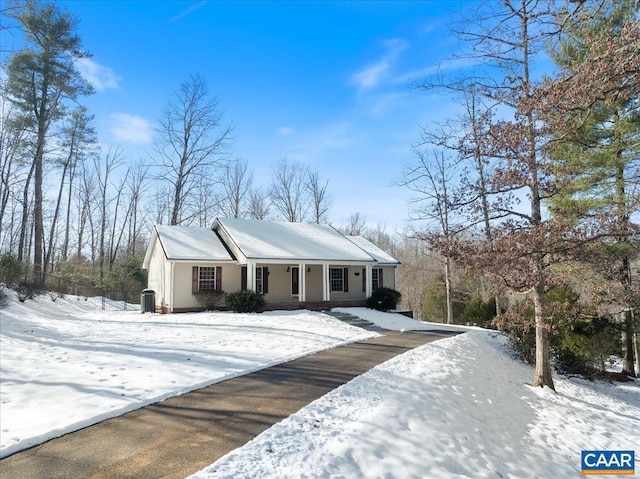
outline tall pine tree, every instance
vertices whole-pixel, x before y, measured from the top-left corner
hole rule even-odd
[[[562,12],[558,17],[563,23],[562,34],[550,52],[560,71],[559,76],[547,85],[548,118],[555,138],[551,150],[556,175],[565,178],[564,186],[550,204],[554,215],[573,222],[596,243],[580,251],[580,260],[596,268],[609,285],[608,310],[620,314],[625,339],[623,372],[634,377],[633,344],[634,323],[633,310],[637,302],[632,285],[631,262],[637,255],[637,242],[632,241],[638,227],[631,221],[640,204],[640,73],[640,38],[638,34],[637,7],[634,0],[603,0],[586,3],[570,22]]]
[[[43,176],[45,156],[52,126],[67,114],[66,105],[70,102],[76,102],[80,96],[92,93],[92,86],[82,78],[75,66],[76,59],[89,56],[82,51],[80,38],[76,33],[77,20],[55,3],[43,3],[37,0],[27,0],[16,9],[10,13],[24,31],[25,47],[11,56],[7,69],[8,77],[6,86],[9,96],[20,112],[25,122],[29,125],[34,138],[31,156],[33,160],[34,182],[34,241],[33,258],[34,274],[36,282],[42,282],[43,264],[45,248],[44,239],[43,204]]]

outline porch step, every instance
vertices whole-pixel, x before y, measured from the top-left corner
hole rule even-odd
[[[371,322],[352,314],[348,313],[332,311],[324,311],[324,313],[342,321],[353,326],[359,327],[366,330],[375,332],[386,331],[386,329],[380,327]]]

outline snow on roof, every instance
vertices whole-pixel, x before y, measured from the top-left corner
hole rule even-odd
[[[303,223],[279,222],[257,220],[224,218],[217,220],[215,228],[219,225],[224,229],[242,252],[249,259],[254,259],[323,261],[374,262],[373,258],[354,243],[330,226],[326,225]]]
[[[347,236],[350,240],[358,246],[375,259],[377,263],[382,264],[399,264],[400,262],[391,256],[383,250],[365,238],[361,236]]]
[[[231,261],[234,259],[214,231],[209,228],[189,226],[180,226],[156,225],[155,228],[166,256],[168,260],[186,260],[209,261]]]

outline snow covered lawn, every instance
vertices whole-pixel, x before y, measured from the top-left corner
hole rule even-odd
[[[613,384],[555,377],[557,392],[529,387],[533,374],[531,368],[512,358],[503,336],[483,330],[476,331],[431,343],[390,360],[319,399],[263,433],[243,447],[234,451],[189,479],[294,478],[443,478],[580,478],[581,451],[587,449],[635,450],[637,472],[640,464],[640,381]],[[361,314],[372,321],[380,314],[374,313],[367,317],[365,309]],[[389,315],[388,322],[400,319]]]
[[[108,303],[104,312],[98,299],[85,300],[70,296],[53,301],[46,295],[20,304],[11,292],[8,306],[0,312],[0,458],[54,437],[194,389],[322,350],[377,335],[349,325],[323,314],[304,311],[254,314],[214,313],[190,313],[170,315],[142,314],[137,310],[122,311],[123,303]]]
[[[558,393],[529,387],[533,369],[512,358],[502,335],[475,328],[468,333],[432,343],[392,359],[307,406],[197,474],[191,479],[235,478],[527,478],[580,478],[580,454],[583,449],[633,449],[640,464],[640,381],[610,384],[555,376]],[[320,314],[306,311],[259,314],[208,313],[164,315],[117,311],[122,304],[108,304],[109,311],[101,311],[99,301],[61,298],[54,302],[45,296],[23,304],[13,301],[0,314],[0,419],[1,457],[95,422],[189,390],[327,348],[375,335]],[[343,310],[393,330],[438,329],[444,325],[420,323],[400,316],[355,307]]]

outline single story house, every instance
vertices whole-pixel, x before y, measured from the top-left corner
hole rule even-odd
[[[362,305],[374,289],[382,287],[396,288],[396,271],[400,262],[361,236],[345,236],[329,225],[224,218],[216,220],[212,228],[158,225],[153,228],[142,267],[148,270],[148,288],[155,292],[155,310],[167,313],[203,309],[196,295],[206,292],[249,290],[263,293],[269,309],[328,308],[337,304]]]

